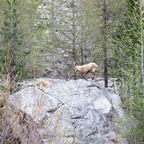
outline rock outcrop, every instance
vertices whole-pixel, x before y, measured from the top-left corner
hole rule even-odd
[[[115,123],[115,117],[123,117],[123,110],[119,107],[120,99],[118,95],[116,95],[112,89],[106,89],[102,87],[94,81],[90,80],[86,81],[87,80],[78,79],[80,80],[69,80],[71,81],[60,80],[48,86],[42,88],[36,87],[30,87],[22,89],[14,94],[10,96],[9,101],[12,106],[16,109],[18,109],[30,117],[30,118],[38,127],[37,133],[41,138],[41,142],[46,144],[50,143],[57,144],[71,143],[78,144],[113,144],[117,143],[122,144],[127,144],[119,139],[119,135]],[[26,135],[21,138],[26,139]]]

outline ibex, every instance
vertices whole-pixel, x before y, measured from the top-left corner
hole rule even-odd
[[[95,71],[98,70],[99,66],[95,63],[90,63],[80,66],[75,66],[75,62],[74,61],[75,72],[79,71],[80,72],[83,74],[84,74],[85,79],[87,80],[87,75],[88,73],[92,73],[93,75],[92,79],[94,79],[95,75]]]
[[[39,81],[36,85],[40,87],[47,86],[45,85],[50,85],[51,83],[47,81],[43,80]]]

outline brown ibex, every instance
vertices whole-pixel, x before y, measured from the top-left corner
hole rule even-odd
[[[83,74],[84,74],[85,79],[87,80],[87,75],[88,73],[92,73],[93,75],[92,79],[94,79],[95,75],[95,71],[98,70],[99,66],[95,63],[90,63],[80,66],[75,66],[75,62],[74,61],[75,72],[79,71],[80,72]]]
[[[39,81],[36,85],[40,87],[47,86],[45,85],[50,85],[51,83],[47,81],[43,80]]]

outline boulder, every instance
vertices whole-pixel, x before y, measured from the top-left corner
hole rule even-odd
[[[90,144],[112,144],[117,143],[122,144],[126,144],[126,142],[119,141],[118,133],[116,130],[115,121],[114,117],[116,116],[122,118],[124,114],[122,110],[119,105],[120,104],[120,100],[119,96],[114,93],[112,89],[106,89],[100,86],[99,84],[92,80],[84,80],[81,79],[77,80],[69,80],[71,81],[60,80],[50,85],[46,86],[42,88],[31,87],[25,88],[21,90],[10,96],[9,102],[14,108],[19,110],[28,115],[33,122],[37,125],[37,131],[41,137],[42,143],[48,144],[49,143],[62,144],[67,143]]]

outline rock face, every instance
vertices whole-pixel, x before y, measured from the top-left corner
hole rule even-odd
[[[19,109],[24,112],[31,117],[31,118],[36,124],[40,125],[38,132],[41,135],[43,143],[47,144],[51,143],[56,144],[72,143],[76,144],[112,144],[117,143],[122,144],[122,143],[126,144],[125,142],[119,141],[118,134],[115,128],[114,120],[114,116],[123,117],[123,110],[119,107],[120,101],[119,96],[114,93],[112,89],[104,89],[94,81],[90,80],[86,81],[87,80],[78,79],[80,80],[73,80],[67,81],[61,80],[51,85],[43,87],[44,88],[32,87],[26,88],[19,91],[13,95],[11,95],[9,100],[11,104]]]

